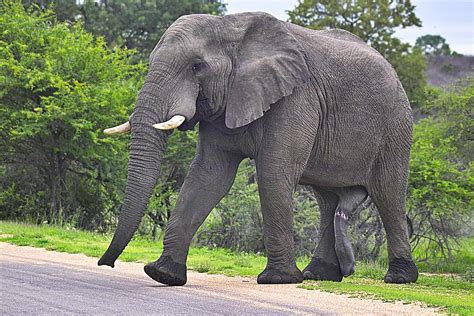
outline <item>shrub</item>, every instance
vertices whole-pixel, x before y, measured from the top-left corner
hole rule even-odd
[[[57,22],[52,11],[26,10],[19,1],[6,0],[0,4],[0,156],[1,163],[0,176],[2,196],[0,200],[1,218],[18,219],[31,219],[59,223],[73,220],[79,227],[104,229],[113,221],[121,198],[126,160],[126,143],[123,138],[105,138],[101,129],[127,120],[142,80],[144,64],[131,64],[132,51],[119,49],[109,50],[101,38],[95,39],[80,26]]]
[[[456,244],[456,238],[469,232],[472,227],[472,211],[474,207],[474,188],[473,163],[469,155],[472,151],[472,136],[473,124],[472,120],[474,104],[474,84],[461,90],[442,93],[428,104],[425,110],[431,111],[431,116],[420,121],[415,127],[414,131],[411,161],[411,171],[409,181],[408,207],[414,224],[413,248],[422,247],[424,251],[417,251],[420,255],[419,260],[424,260],[440,258],[444,260],[452,260]]]

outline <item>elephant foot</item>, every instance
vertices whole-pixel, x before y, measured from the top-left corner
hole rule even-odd
[[[302,273],[298,268],[294,267],[287,270],[283,270],[267,266],[267,268],[261,273],[259,275],[257,279],[257,284],[289,284],[300,283],[303,281],[303,277]]]
[[[305,280],[317,280],[332,281],[341,282],[343,278],[339,265],[326,262],[319,258],[313,257],[311,261],[307,267],[303,271],[303,276]]]
[[[158,282],[172,286],[181,286],[185,284],[187,280],[186,271],[186,265],[177,263],[173,261],[171,257],[167,256],[161,256],[158,261],[152,262],[147,264],[144,268],[145,273],[154,280]]]
[[[412,260],[408,260],[401,258],[396,258],[389,262],[389,268],[387,273],[384,278],[384,283],[393,283],[400,284],[407,283],[416,282],[418,275],[418,270],[416,266]]]

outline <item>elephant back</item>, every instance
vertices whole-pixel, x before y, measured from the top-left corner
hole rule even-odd
[[[366,44],[360,37],[345,30],[341,29],[332,29],[330,30],[324,30],[318,31],[321,35],[335,39],[343,40],[345,41],[349,41],[362,44]]]

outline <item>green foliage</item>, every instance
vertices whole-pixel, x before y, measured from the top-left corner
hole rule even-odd
[[[425,91],[427,78],[426,75],[426,67],[427,69],[425,58],[421,50],[415,48],[407,53],[391,56],[390,61],[393,66],[394,67],[408,97],[412,107],[418,107],[424,104],[426,99]]]
[[[2,193],[1,218],[13,218],[21,210],[21,218],[34,217],[36,221],[51,221],[74,220],[82,227],[103,227],[111,217],[106,215],[115,212],[121,198],[127,150],[126,142],[118,138],[104,138],[101,130],[105,127],[112,126],[128,118],[144,73],[144,64],[130,64],[131,51],[119,49],[109,50],[102,39],[95,39],[79,25],[70,26],[56,21],[51,11],[27,10],[17,1],[4,1],[0,6],[0,146],[2,190],[10,192],[12,187],[16,188],[8,198]]]
[[[460,159],[465,166],[474,156],[474,140],[472,136],[474,135],[474,78],[472,77],[460,82],[460,87],[456,87],[452,90],[447,92],[438,89],[431,89],[430,96],[422,110],[426,113],[430,114],[435,117],[440,121],[444,121],[446,125],[445,135],[451,137]]]
[[[416,253],[424,260],[440,257],[444,260],[452,260],[455,247],[455,238],[465,233],[466,225],[472,222],[472,211],[474,207],[474,179],[472,159],[473,145],[472,141],[473,119],[474,85],[472,84],[458,93],[453,92],[443,93],[429,103],[425,110],[431,111],[435,110],[436,114],[421,121],[415,126],[413,140],[408,204],[415,226],[415,234],[414,243],[415,249],[418,245],[425,251]]]
[[[316,200],[312,191],[304,187],[298,187],[294,195],[294,232],[295,252],[296,256],[306,257],[311,258],[318,242],[319,232],[319,223],[320,215],[318,206]]]
[[[349,220],[349,229],[348,227],[349,237],[351,242],[356,260],[374,262],[379,259],[381,254],[385,255],[382,251],[385,241],[385,233],[381,219],[374,204],[369,199],[368,204],[360,206],[350,217]]]
[[[165,30],[179,17],[184,14],[201,13],[219,15],[225,11],[225,5],[218,1],[203,1],[199,0],[173,1],[168,0],[150,1],[126,0],[97,1],[89,0],[78,2],[74,0],[61,1],[53,0],[24,0],[23,2],[27,7],[38,3],[41,8],[54,7],[56,17],[60,20],[75,23],[80,22],[85,30],[100,38],[103,38],[109,47],[123,47],[132,48],[138,51],[130,56],[134,61],[139,60],[145,61]],[[151,234],[155,238],[162,233],[174,203],[174,200],[187,172],[190,163],[194,154],[197,137],[196,131],[186,133],[174,133],[169,139],[168,148],[163,159],[161,177],[150,201],[148,210],[139,230],[141,234]],[[125,176],[123,171],[114,182],[112,186],[119,188],[124,185]],[[121,199],[119,195],[114,208],[119,208]],[[131,114],[130,107],[122,114]],[[32,10],[38,10],[34,5]],[[122,152],[128,150],[124,148]]]
[[[63,21],[74,21],[75,19],[80,13],[78,2],[84,2],[80,0],[21,0],[25,7],[30,7],[37,8],[43,10],[49,8],[54,9],[54,13],[58,20]]]
[[[260,212],[258,191],[256,182],[248,180],[254,178],[255,168],[246,159],[240,166],[232,188],[226,197],[214,208],[209,217],[199,231],[195,239],[198,244],[203,245],[222,247],[241,251],[260,252],[264,251],[263,236],[263,220]]]
[[[449,44],[447,44],[445,38],[439,35],[432,35],[428,34],[417,38],[414,46],[420,49],[427,55],[443,55],[447,56],[452,55],[459,55],[459,54],[451,50]]]
[[[453,253],[454,258],[450,260],[445,260],[441,254],[435,254],[435,258],[443,258],[439,260],[432,260],[418,261],[417,265],[420,271],[435,271],[441,273],[460,273],[464,278],[468,278],[472,274],[474,266],[474,235],[469,237],[462,237],[458,239],[456,244],[458,249]],[[413,250],[413,256],[416,258],[422,258],[426,257],[427,251],[427,242],[424,242]],[[442,252],[438,249],[435,249],[434,252]],[[433,249],[429,250],[433,252]],[[470,281],[474,283],[474,280]]]
[[[45,0],[28,1],[47,5],[53,5],[58,11],[58,16],[61,20],[78,21],[83,22],[85,30],[97,36],[103,37],[110,47],[124,47],[137,50],[142,58],[146,58],[150,53],[166,29],[178,18],[183,15],[197,13],[220,15],[225,12],[225,4],[214,0],[183,0],[179,1],[167,0],[148,1],[136,0],[113,0],[103,1],[87,0],[71,5],[71,1]]]

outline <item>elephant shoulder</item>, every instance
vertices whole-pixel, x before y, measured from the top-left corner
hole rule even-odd
[[[332,29],[328,30],[322,30],[317,32],[320,32],[320,35],[340,40],[349,41],[361,44],[366,44],[361,38],[354,34],[342,29]]]

